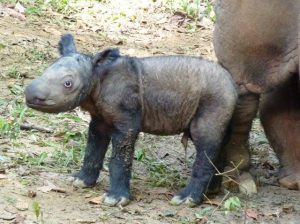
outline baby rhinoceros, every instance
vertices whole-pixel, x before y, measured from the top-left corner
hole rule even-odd
[[[120,55],[118,49],[108,49],[93,56],[86,55],[77,52],[73,38],[70,34],[66,34],[60,39],[59,48],[61,57],[48,68],[44,72],[40,77],[32,81],[25,91],[27,106],[40,111],[54,113],[69,111],[79,106],[90,113],[91,119],[89,126],[88,139],[82,168],[75,176],[77,184],[82,183],[86,186],[94,185],[99,175],[109,143],[112,141],[112,153],[109,165],[110,183],[110,188],[104,196],[104,203],[112,206],[117,205],[126,205],[130,199],[130,185],[131,171],[134,154],[134,148],[139,132],[161,135],[173,135],[183,133],[191,139],[196,149],[196,156],[189,182],[185,188],[175,195],[171,202],[173,204],[187,203],[191,206],[201,203],[203,194],[215,172],[212,162],[215,162],[236,103],[236,90],[229,73],[219,65],[196,57],[180,56],[163,56],[139,58]]]

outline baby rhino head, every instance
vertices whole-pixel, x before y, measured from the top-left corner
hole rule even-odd
[[[34,109],[45,112],[54,113],[62,112],[70,110],[80,105],[80,104],[87,96],[91,88],[91,83],[93,62],[91,57],[77,52],[72,35],[67,34],[61,37],[59,44],[59,51],[61,56],[58,60],[48,67],[40,77],[32,81],[25,89],[26,102],[28,106]]]

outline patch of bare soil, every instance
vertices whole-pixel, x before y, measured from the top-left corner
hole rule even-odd
[[[183,54],[201,56],[214,60],[212,41],[212,24],[195,25],[194,21],[189,21],[181,15],[175,15],[163,5],[163,1],[110,1],[106,3],[88,3],[75,5],[76,10],[71,13],[56,13],[49,9],[41,16],[27,14],[25,20],[0,8],[0,83],[1,93],[0,106],[1,126],[2,130],[0,140],[0,223],[156,223],[300,223],[300,195],[298,191],[287,190],[277,186],[276,177],[278,163],[274,154],[269,146],[258,121],[254,123],[251,139],[253,165],[259,186],[258,194],[248,197],[235,193],[229,193],[225,190],[211,199],[211,204],[207,202],[196,208],[189,208],[184,205],[177,207],[169,205],[169,200],[186,181],[193,160],[194,150],[190,142],[187,153],[187,164],[185,160],[184,151],[180,143],[180,136],[162,137],[142,135],[135,149],[141,153],[136,156],[132,184],[133,201],[126,207],[107,207],[101,203],[101,196],[108,187],[108,173],[106,169],[102,171],[97,186],[87,189],[75,189],[69,182],[70,175],[80,167],[80,153],[72,148],[83,148],[89,116],[78,110],[60,115],[47,115],[25,108],[23,96],[24,85],[36,76],[57,57],[57,43],[62,33],[69,32],[73,34],[80,50],[93,54],[109,47],[119,47],[122,53],[134,56],[143,56],[169,54]],[[14,126],[17,120],[50,129],[50,133],[39,130],[24,131]],[[224,201],[231,196],[238,196],[242,206],[232,211],[224,208]],[[191,24],[196,26],[189,30]],[[92,8],[96,12],[91,14]]]

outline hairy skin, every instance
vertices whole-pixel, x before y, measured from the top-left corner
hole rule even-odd
[[[25,91],[27,105],[43,112],[60,112],[69,110],[79,106],[90,113],[91,117],[88,140],[82,168],[75,176],[76,185],[91,186],[95,184],[101,170],[108,144],[112,141],[112,154],[109,166],[110,178],[110,187],[104,198],[105,203],[113,206],[118,204],[125,205],[130,201],[130,182],[135,143],[140,132],[161,135],[171,135],[183,133],[193,141],[197,152],[190,180],[186,187],[176,194],[171,203],[176,204],[187,203],[191,206],[201,203],[203,194],[206,190],[215,172],[209,160],[216,162],[222,142],[234,109],[236,101],[236,90],[229,73],[218,64],[193,57],[171,56],[139,58],[120,56],[117,49],[108,49],[92,57],[80,54],[76,50],[72,36],[64,35],[60,43],[60,50],[62,57],[49,67],[42,76],[32,82]]]
[[[300,101],[299,78],[295,76],[293,79],[278,88],[274,91],[263,96],[260,111],[262,123],[266,130],[273,130],[266,133],[267,137],[279,157],[282,168],[280,174],[282,178],[279,180],[280,184],[294,190],[300,189],[300,152],[299,148],[300,144],[300,137],[293,135],[300,133]],[[285,146],[291,147],[291,151],[287,154]]]
[[[214,44],[217,57],[220,63],[228,70],[239,87],[240,93],[238,104],[233,117],[233,127],[231,140],[227,147],[228,165],[232,160],[236,165],[242,160],[241,170],[246,170],[249,165],[248,138],[252,122],[257,113],[260,94],[264,94],[263,99],[264,103],[261,107],[261,120],[268,139],[278,156],[283,167],[283,178],[279,182],[286,187],[300,190],[300,156],[300,142],[298,141],[300,133],[299,122],[299,106],[296,102],[300,100],[298,92],[299,86],[297,77],[299,76],[299,38],[300,28],[299,24],[300,1],[296,0],[253,0],[249,1],[231,0],[222,1],[216,0],[215,7],[217,21],[214,33]]]

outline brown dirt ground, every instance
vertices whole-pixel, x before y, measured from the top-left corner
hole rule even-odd
[[[233,212],[226,212],[220,207],[204,204],[195,208],[188,208],[184,206],[174,207],[167,204],[176,190],[171,187],[154,187],[146,184],[148,176],[146,164],[135,161],[132,188],[134,199],[131,204],[123,208],[117,207],[112,208],[100,204],[90,204],[89,200],[103,194],[108,186],[108,172],[103,170],[98,185],[89,189],[74,189],[67,180],[74,169],[56,168],[54,161],[34,166],[27,163],[18,163],[21,155],[40,155],[44,152],[53,155],[55,146],[60,145],[61,139],[59,135],[30,131],[21,131],[17,139],[12,141],[7,135],[1,135],[0,140],[0,223],[137,223],[300,223],[300,195],[298,191],[287,190],[278,186],[276,180],[276,174],[278,163],[266,140],[259,122],[255,121],[250,139],[253,165],[259,186],[257,195],[246,197],[237,193],[230,193],[230,196],[239,196],[243,208]],[[68,15],[56,13],[49,10],[45,17],[27,16],[26,21],[21,21],[10,16],[0,16],[0,85],[1,89],[0,114],[3,119],[14,119],[11,102],[17,100],[24,105],[23,94],[13,95],[8,87],[12,85],[18,85],[22,87],[41,72],[43,68],[57,56],[57,43],[61,34],[69,32],[74,34],[80,51],[95,53],[107,47],[119,47],[122,53],[137,56],[143,56],[165,54],[189,54],[214,59],[212,44],[212,26],[200,26],[193,30],[187,29],[185,20],[179,27],[182,17],[173,16],[158,3],[142,6],[136,5],[136,18],[134,22],[120,21],[118,25],[107,18],[117,11],[115,0],[110,2],[101,12],[93,17],[85,17],[78,13]],[[145,149],[146,154],[178,171],[186,178],[189,173],[183,162],[184,155],[179,136],[161,137],[142,135],[136,147]],[[69,114],[81,116],[82,120],[78,123],[68,119],[64,119],[57,115],[46,115],[27,109],[25,121],[43,126],[47,125],[57,133],[67,129],[86,131],[88,116],[78,110]],[[32,206],[33,201],[39,202],[43,215],[37,222]],[[43,186],[49,185],[49,181],[64,190],[63,192],[49,191],[43,192]],[[13,67],[18,70],[20,78],[9,78],[7,75]],[[220,202],[224,199],[225,193],[219,193],[213,200]],[[188,151],[188,158],[192,159],[194,152],[190,145]],[[38,144],[47,141],[54,145]],[[74,170],[79,168],[80,163],[75,165]],[[30,192],[37,194],[33,199]],[[81,12],[86,12],[84,6]]]

